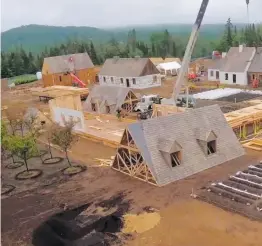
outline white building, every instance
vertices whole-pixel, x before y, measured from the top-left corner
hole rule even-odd
[[[142,58],[138,57],[134,58],[125,58],[113,57],[115,58],[107,59],[105,62],[99,73],[99,81],[100,85],[107,85],[128,87],[132,88],[141,89],[145,88],[161,86],[161,77],[159,72],[155,65],[147,58]]]
[[[244,47],[242,44],[238,47],[231,47],[230,49],[224,58],[214,60],[213,64],[209,67],[208,72],[208,81],[217,81],[223,84],[229,84],[248,85],[248,70],[255,55],[256,51],[255,47]]]
[[[157,69],[159,70],[161,74],[165,75],[169,75],[172,76],[177,75],[179,70],[181,67],[181,66],[178,62],[174,61],[173,62],[161,63],[157,65]]]

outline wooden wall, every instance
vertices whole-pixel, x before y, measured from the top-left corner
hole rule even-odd
[[[1,90],[2,92],[5,91],[9,90],[8,84],[8,80],[5,78],[3,79],[1,79]]]
[[[69,75],[65,75],[64,73],[59,73],[55,74],[43,74],[43,81],[44,87],[52,86],[55,85],[72,86],[72,81],[73,83],[72,77],[68,74]],[[96,77],[98,73],[98,69],[96,68],[88,68],[90,69],[85,69],[76,71],[76,76],[81,80],[88,86],[88,85],[96,82]]]

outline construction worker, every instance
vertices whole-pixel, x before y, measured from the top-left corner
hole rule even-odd
[[[254,88],[258,88],[259,82],[257,78],[258,77],[255,77],[252,83],[252,87]]]
[[[116,111],[116,115],[119,121],[121,121],[121,109],[119,107]]]

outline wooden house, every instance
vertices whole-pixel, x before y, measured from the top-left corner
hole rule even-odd
[[[65,55],[45,58],[44,59],[42,70],[42,76],[44,87],[56,85],[72,86],[73,82],[73,77],[69,74],[71,73],[75,75],[82,81],[87,85],[95,82],[98,71],[94,66],[92,61],[87,53],[80,53],[76,54]]]

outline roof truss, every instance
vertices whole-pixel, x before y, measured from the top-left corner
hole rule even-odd
[[[154,185],[157,185],[156,181],[154,177],[148,167],[144,159],[131,136],[131,135],[128,130],[125,130],[119,147],[117,150],[117,153],[113,162],[112,168],[123,173],[138,179]]]

